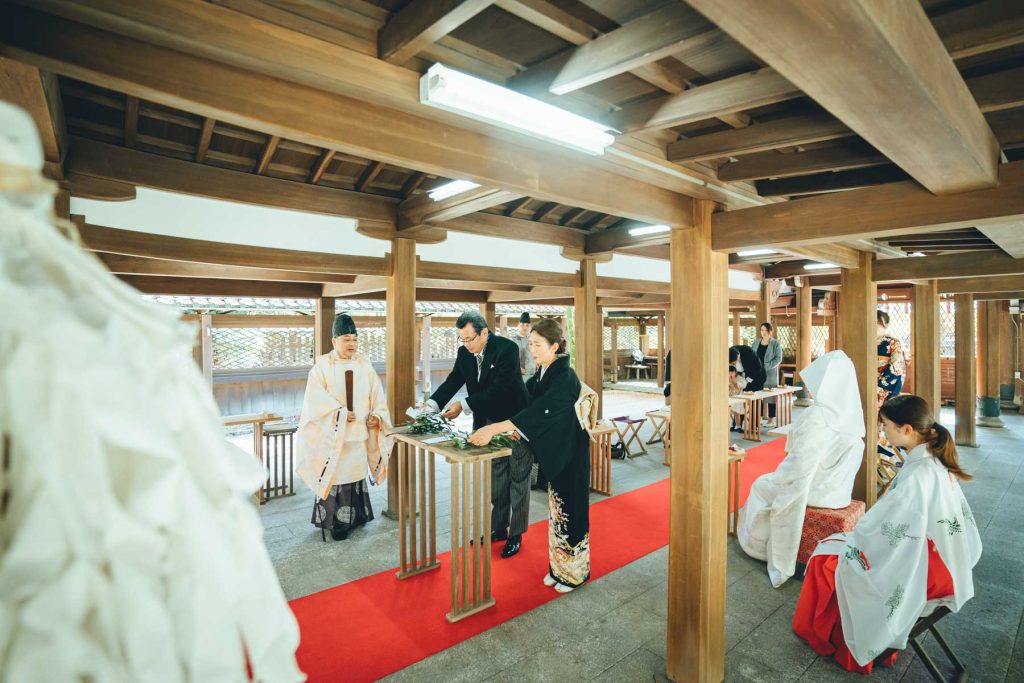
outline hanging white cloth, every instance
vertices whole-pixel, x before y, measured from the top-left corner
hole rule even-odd
[[[922,444],[909,453],[903,466],[883,496],[860,520],[852,532],[832,536],[819,543],[813,555],[837,555],[839,559],[835,574],[835,587],[845,641],[854,658],[862,666],[888,648],[905,649],[911,628],[919,617],[928,615],[941,605],[956,613],[974,594],[972,569],[981,557],[982,547],[974,516],[957,480]],[[927,595],[929,540],[933,543],[953,582],[953,595],[929,601]]]
[[[193,333],[174,310],[147,301],[111,275],[98,260],[58,233],[51,214],[52,190],[46,202],[17,178],[22,174],[37,176],[43,164],[38,138],[30,118],[20,110],[0,102],[0,240],[0,446],[11,466],[0,481],[10,499],[0,515],[0,680],[97,681],[245,681],[248,661],[254,681],[302,681],[294,656],[299,630],[282,592],[262,539],[262,525],[250,498],[267,476],[252,457],[226,442],[216,406],[191,359]]]
[[[779,587],[794,574],[806,506],[837,509],[849,506],[855,477],[863,457],[865,428],[855,371],[851,360],[841,351],[833,351],[822,356],[799,373],[814,399],[814,404],[806,408],[795,420],[787,440],[787,454],[775,471],[761,476],[753,484],[746,503],[738,513],[737,534],[739,544],[748,555],[764,561],[773,586]]]

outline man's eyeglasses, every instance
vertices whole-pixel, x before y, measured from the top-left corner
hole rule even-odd
[[[469,339],[459,338],[460,343],[464,345],[470,344],[478,339],[480,335],[478,333],[477,335]]]

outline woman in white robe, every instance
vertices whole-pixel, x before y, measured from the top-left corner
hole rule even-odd
[[[374,518],[366,482],[368,470],[373,484],[379,484],[386,476],[386,465],[394,440],[385,435],[391,424],[383,387],[370,361],[359,355],[356,329],[351,317],[344,313],[336,316],[332,332],[333,350],[317,359],[309,374],[296,441],[296,472],[316,495],[311,523],[325,530],[330,529],[334,540],[344,540],[351,530]],[[346,394],[348,372],[352,373],[352,402],[350,411]]]
[[[861,518],[852,532],[832,536],[820,542],[809,562],[792,628],[821,655],[832,655],[845,669],[870,674],[875,661],[892,666],[896,654],[880,660],[879,655],[889,649],[904,649],[916,620],[943,605],[955,613],[974,595],[972,569],[980,558],[982,546],[975,519],[958,482],[972,478],[960,468],[952,435],[935,420],[926,402],[918,396],[903,395],[887,400],[879,412],[889,443],[909,451],[903,467],[879,501]]]
[[[767,562],[767,570],[773,586],[779,587],[794,574],[806,506],[839,509],[850,505],[854,480],[863,456],[865,427],[854,367],[851,360],[841,351],[833,351],[823,355],[799,373],[814,402],[797,417],[787,440],[787,454],[775,471],[761,476],[753,484],[747,502],[738,514],[737,534],[740,545],[748,555]]]

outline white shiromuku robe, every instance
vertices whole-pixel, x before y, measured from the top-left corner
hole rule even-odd
[[[196,330],[182,322],[176,309],[142,299],[139,292],[114,278],[98,259],[59,233],[52,218],[53,195],[33,191],[42,181],[42,150],[30,116],[0,101],[0,194],[0,452],[0,487],[8,504],[0,506],[0,681],[199,681],[296,683],[305,679],[294,661],[300,635],[263,541],[263,526],[250,497],[267,479],[259,462],[224,439],[222,420],[212,395],[190,357]]]
[[[371,363],[359,354],[350,360],[342,360],[334,350],[317,358],[309,374],[297,434],[295,471],[320,499],[326,499],[332,486],[349,484],[363,480],[369,470],[375,484],[385,479],[387,462],[394,440],[384,435],[392,426],[383,387]],[[353,371],[353,410],[356,420],[350,423],[347,418],[345,373],[348,369]],[[366,422],[370,415],[377,416],[382,423],[380,429],[367,429]]]
[[[904,465],[884,495],[860,520],[852,532],[832,536],[819,543],[813,555],[837,555],[839,559],[835,574],[835,587],[845,642],[855,660],[863,666],[889,648],[904,649],[916,620],[943,605],[955,613],[974,595],[972,569],[981,557],[982,545],[974,516],[957,480],[922,444],[909,452]],[[954,590],[952,595],[930,601],[926,599],[929,561],[928,541],[932,541],[952,579]]]
[[[739,544],[748,555],[767,562],[767,571],[774,587],[779,587],[794,574],[806,506],[839,509],[850,505],[853,483],[863,457],[865,427],[854,368],[851,360],[841,351],[832,351],[824,355],[802,370],[800,376],[814,398],[814,404],[808,407],[796,418],[787,440],[787,454],[775,471],[761,476],[753,483],[748,499],[738,515],[737,534]]]

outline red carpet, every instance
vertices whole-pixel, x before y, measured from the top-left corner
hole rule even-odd
[[[444,615],[450,610],[449,553],[440,555],[441,568],[400,582],[393,569],[291,601],[290,605],[299,622],[301,638],[297,661],[311,682],[372,681],[406,667],[556,598],[559,594],[541,583],[547,567],[547,520],[531,525],[519,554],[508,560],[499,559],[501,543],[492,545],[493,559],[492,591],[497,603],[492,609],[450,625]],[[591,505],[591,581],[668,544],[668,479]],[[750,450],[741,470],[742,501],[756,476],[774,469],[782,457],[783,438]]]

